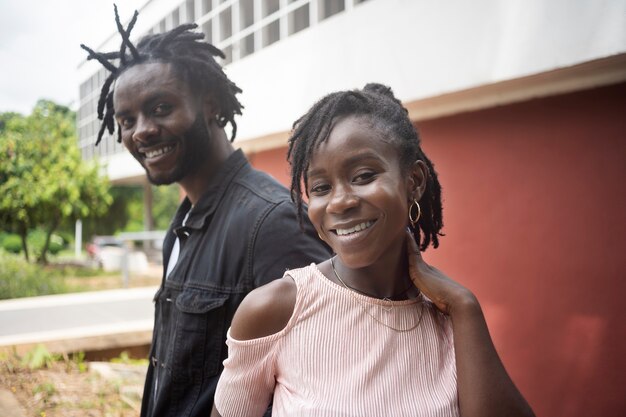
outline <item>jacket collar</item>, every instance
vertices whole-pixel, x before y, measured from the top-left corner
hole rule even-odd
[[[229,186],[240,171],[250,169],[250,166],[241,149],[238,149],[229,156],[211,180],[207,189],[194,207],[192,208],[189,200],[186,196],[178,209],[173,222],[174,222],[175,229],[180,227],[185,214],[191,209],[191,211],[184,227],[191,229],[199,229],[203,228],[209,218],[215,211]]]

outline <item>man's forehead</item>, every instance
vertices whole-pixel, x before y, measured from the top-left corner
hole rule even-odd
[[[152,99],[156,96],[164,97],[162,95],[174,96],[182,98],[190,98],[194,96],[185,82],[181,80],[171,63],[152,62],[146,63],[138,64],[128,68],[123,73],[119,75],[115,82],[113,99],[116,110],[120,110],[119,106],[126,107],[132,107],[136,105],[141,105],[147,100]]]
[[[159,84],[180,83],[180,80],[170,63],[158,62],[148,62],[134,65],[124,70],[117,78],[116,83],[116,87],[139,84],[141,85],[152,84]]]

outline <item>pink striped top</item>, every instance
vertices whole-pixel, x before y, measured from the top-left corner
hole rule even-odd
[[[296,283],[297,293],[294,311],[286,327],[278,333],[266,337],[244,341],[235,340],[228,334],[229,357],[224,362],[225,369],[219,381],[215,399],[216,408],[223,417],[238,416],[262,416],[273,395],[273,417],[370,416],[422,416],[443,417],[459,415],[457,391],[455,359],[450,320],[424,298],[400,301],[384,301],[355,293],[329,280],[312,264],[307,267],[286,272]],[[391,326],[405,331],[395,331],[383,325],[379,321]]]

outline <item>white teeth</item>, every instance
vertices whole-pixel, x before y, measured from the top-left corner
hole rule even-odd
[[[147,151],[145,154],[147,158],[150,158],[158,156],[170,151],[175,147],[171,146],[164,146],[166,147],[159,148],[151,151]]]
[[[354,227],[347,229],[336,229],[336,231],[337,235],[341,236],[346,235],[360,231],[364,230],[370,227],[374,222],[372,221],[368,221],[355,225]]]

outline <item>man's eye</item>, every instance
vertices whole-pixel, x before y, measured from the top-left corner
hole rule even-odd
[[[154,107],[153,113],[156,115],[164,115],[168,114],[171,110],[171,106],[170,105],[161,103]]]
[[[134,123],[134,119],[132,118],[124,118],[120,121],[120,125],[124,128],[131,128]]]

